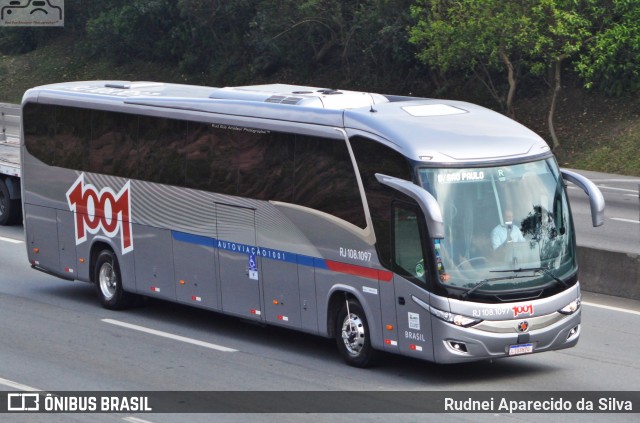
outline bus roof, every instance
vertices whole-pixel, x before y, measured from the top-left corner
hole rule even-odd
[[[393,96],[325,88],[277,84],[219,88],[168,83],[117,81],[84,81],[53,84],[30,89],[24,94],[23,102],[36,102],[82,106],[101,104],[100,108],[112,108],[119,111],[129,108],[155,108],[185,110],[341,127],[352,133],[368,134],[385,140],[403,154],[412,160],[435,164],[456,164],[525,159],[549,154],[549,148],[542,138],[527,128],[501,114],[470,103],[448,100]]]

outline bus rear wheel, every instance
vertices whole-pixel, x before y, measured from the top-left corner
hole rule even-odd
[[[123,309],[131,305],[133,295],[124,291],[122,284],[120,269],[116,255],[111,250],[102,250],[99,254],[96,260],[94,279],[98,296],[103,307],[113,310]]]
[[[336,321],[335,336],[338,349],[348,365],[356,367],[364,368],[373,364],[376,357],[376,353],[371,344],[370,333],[366,317],[363,309],[359,302],[353,299],[349,299],[344,302],[337,315]]]

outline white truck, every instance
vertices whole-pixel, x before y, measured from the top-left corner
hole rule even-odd
[[[7,225],[20,223],[22,219],[21,196],[21,190],[20,179],[21,175],[20,160],[20,142],[21,112],[20,105],[12,104],[0,103],[0,125],[2,131],[0,135],[0,225]]]

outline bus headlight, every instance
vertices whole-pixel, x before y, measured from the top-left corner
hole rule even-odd
[[[439,319],[452,324],[463,327],[468,327],[472,326],[481,322],[483,320],[471,318],[467,316],[445,312],[441,310],[431,307],[431,313]]]
[[[581,300],[578,298],[570,303],[566,306],[559,310],[558,311],[563,314],[568,315],[570,315],[574,313],[580,308]]]

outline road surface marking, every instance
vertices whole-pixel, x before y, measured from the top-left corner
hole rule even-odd
[[[621,178],[615,179],[607,179],[589,178],[592,182],[597,183],[612,183],[610,182],[617,183],[632,183],[636,184],[640,183],[640,179],[619,179]]]
[[[598,188],[605,189],[628,192],[633,194],[638,195],[638,190],[621,188],[605,186],[606,185],[599,185]]]
[[[606,189],[627,192],[630,194],[624,194],[622,195],[636,197],[640,194],[638,190],[622,188],[612,187],[600,185],[598,185],[599,190],[600,189]],[[567,188],[573,190],[578,190],[583,191],[580,187],[572,185],[568,185]]]
[[[102,319],[103,322],[150,334],[191,344],[224,352],[237,352],[237,350],[230,348],[206,342],[173,334],[132,324],[111,319]]]
[[[583,301],[582,304],[599,308],[631,314],[640,315],[640,311],[638,311],[627,309],[600,304]]]
[[[11,243],[18,244],[22,243],[25,241],[13,239],[12,238],[0,237],[0,241],[3,241]]]
[[[36,388],[6,379],[2,378],[0,378],[0,384],[8,387],[23,391],[43,391],[40,389]]]
[[[620,221],[622,222],[631,223],[640,224],[640,221],[638,220],[627,219],[621,218],[610,218],[610,220]]]

